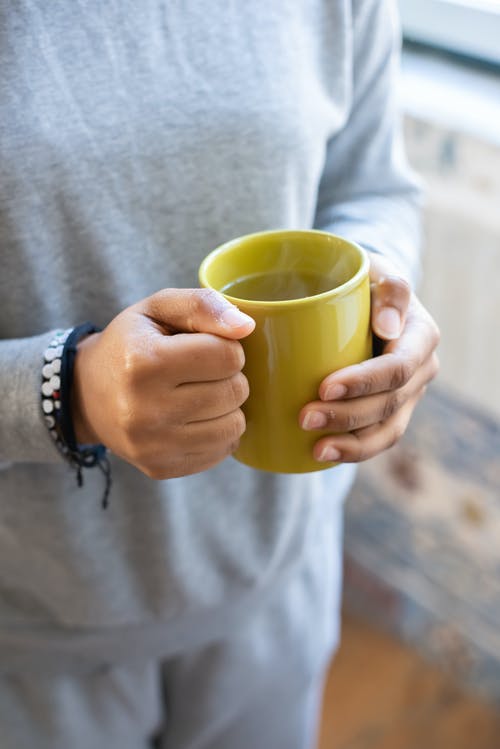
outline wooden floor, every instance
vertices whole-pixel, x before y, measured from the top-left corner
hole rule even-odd
[[[331,668],[325,695],[319,749],[500,749],[500,712],[462,693],[449,678],[425,663],[409,649],[353,618],[345,618],[341,648]]]

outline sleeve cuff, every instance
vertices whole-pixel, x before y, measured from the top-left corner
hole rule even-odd
[[[41,372],[44,361],[44,352],[54,335],[54,330],[41,335],[29,338],[4,340],[0,341],[0,406],[1,411],[0,428],[0,463],[25,462],[57,463],[63,460],[53,442],[45,423],[41,407]]]

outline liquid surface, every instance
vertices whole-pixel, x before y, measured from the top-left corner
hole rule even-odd
[[[339,285],[332,276],[327,276],[309,272],[299,271],[277,271],[266,273],[258,273],[240,278],[227,284],[221,289],[222,293],[241,299],[259,301],[282,301],[298,299],[323,293],[332,289]]]

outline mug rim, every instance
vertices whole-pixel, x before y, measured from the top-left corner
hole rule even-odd
[[[331,232],[313,229],[276,229],[250,233],[237,237],[226,242],[211,251],[200,264],[198,275],[202,287],[213,289],[224,295],[225,298],[235,303],[242,302],[247,306],[258,308],[268,305],[274,307],[302,306],[319,302],[326,298],[340,297],[348,293],[360,283],[368,275],[370,262],[367,250],[357,243]],[[289,236],[306,235],[313,234],[335,239],[352,247],[358,252],[361,258],[361,265],[357,272],[345,282],[329,290],[314,295],[286,300],[255,300],[236,297],[216,289],[207,282],[207,269],[216,258],[229,252],[235,246],[247,240],[255,239],[259,237],[277,235]]]

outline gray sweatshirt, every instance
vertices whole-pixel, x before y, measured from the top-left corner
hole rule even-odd
[[[206,473],[157,483],[111,456],[114,483],[109,510],[101,511],[102,477],[98,470],[88,471],[84,488],[77,489],[72,471],[59,457],[42,419],[39,394],[43,352],[53,330],[89,320],[102,327],[123,308],[163,287],[196,287],[198,264],[210,249],[235,236],[272,228],[321,228],[341,234],[393,258],[412,277],[416,267],[418,193],[402,152],[395,103],[394,74],[398,59],[399,35],[392,2],[381,0],[257,0],[253,2],[126,0],[118,3],[18,0],[0,5],[0,662],[13,667],[54,658],[77,666],[81,653],[96,660],[124,657],[132,645],[136,654],[179,650],[229,627],[290,576],[305,557],[338,568],[341,503],[354,475],[351,465],[297,477],[266,474],[244,467],[231,458]]]

